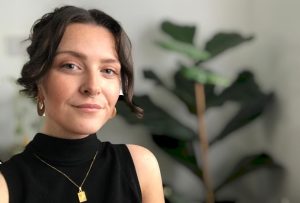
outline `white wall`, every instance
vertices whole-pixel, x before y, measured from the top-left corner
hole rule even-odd
[[[274,89],[278,97],[278,102],[276,111],[266,131],[270,134],[270,149],[275,157],[284,165],[287,171],[287,177],[285,185],[284,195],[289,198],[291,202],[299,202],[300,196],[298,189],[300,184],[299,173],[300,169],[299,148],[299,143],[300,139],[299,135],[300,129],[299,120],[299,108],[300,98],[299,94],[300,86],[299,80],[300,70],[300,60],[299,56],[300,50],[300,27],[299,19],[300,15],[299,10],[300,6],[300,2],[296,0],[283,1],[275,0],[267,0],[263,1],[255,1],[255,29],[261,38],[257,45],[256,62],[257,66],[264,66],[265,69],[260,71],[264,78],[266,78],[265,84],[270,88]]]
[[[177,22],[194,24],[198,26],[197,40],[200,45],[217,31],[238,31],[244,34],[255,34],[255,41],[228,52],[209,64],[214,69],[228,78],[233,79],[238,71],[249,66],[255,73],[259,83],[267,91],[275,90],[278,97],[277,107],[273,113],[268,115],[249,127],[246,128],[210,151],[210,165],[215,181],[225,175],[240,157],[249,153],[264,150],[270,151],[287,168],[288,174],[283,193],[277,195],[290,198],[294,202],[300,199],[296,189],[300,183],[297,176],[300,164],[296,157],[298,147],[297,102],[299,98],[296,93],[299,88],[297,82],[299,58],[298,54],[300,41],[297,39],[300,29],[297,22],[299,3],[292,0],[283,1],[275,0],[254,1],[240,0],[189,0],[181,1],[165,0],[141,1],[137,0],[125,1],[110,0],[102,1],[91,0],[87,1],[72,0],[30,0],[22,1],[12,0],[8,1],[0,0],[0,81],[1,86],[0,91],[0,152],[20,139],[15,136],[16,105],[14,97],[16,92],[16,87],[6,80],[10,77],[18,77],[22,64],[26,59],[24,52],[24,45],[20,45],[16,42],[26,38],[33,22],[43,14],[60,5],[67,4],[74,4],[79,6],[100,8],[118,19],[128,32],[134,47],[134,52],[136,79],[136,89],[138,93],[148,92],[156,99],[161,94],[161,90],[153,91],[152,84],[144,80],[141,75],[141,70],[146,67],[151,67],[172,84],[169,77],[172,65],[176,63],[176,57],[162,51],[153,45],[153,41],[162,35],[158,30],[159,23],[166,18]],[[201,188],[197,179],[189,174],[181,167],[173,168],[174,162],[164,155],[154,146],[145,130],[139,126],[128,126],[122,119],[117,118],[106,126],[100,133],[100,138],[114,142],[133,142],[147,146],[157,154],[165,180],[176,185],[176,189],[190,196],[194,199],[199,199]],[[235,196],[242,190],[250,189],[240,197],[241,202],[265,202],[273,200],[271,196],[267,199],[261,196],[268,196],[268,190],[257,188],[257,180],[266,178],[261,174],[251,176],[243,182],[249,185],[249,188],[238,184],[224,192],[223,196]],[[225,109],[209,110],[207,117],[208,132],[212,134],[224,123],[223,119],[228,118],[228,113],[235,110],[235,106],[228,104]],[[192,127],[196,128],[195,122],[188,115],[180,116],[186,113],[178,101],[171,101],[157,100],[164,106],[173,114]],[[22,115],[27,122],[38,119],[33,108],[29,108],[32,113],[26,112]],[[30,138],[34,133],[29,126],[25,131]]]

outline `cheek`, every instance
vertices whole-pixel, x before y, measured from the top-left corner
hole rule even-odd
[[[107,88],[107,93],[109,101],[112,104],[110,105],[115,105],[119,97],[120,91],[120,87],[121,89],[120,85],[116,84],[116,85],[109,86],[109,88]]]
[[[51,80],[51,78],[50,78],[44,82],[44,96],[46,104],[49,103],[47,104],[51,106],[54,105],[59,105],[68,99],[68,98],[71,94],[73,90],[72,89],[73,87],[68,84],[67,80],[60,80],[60,78],[58,78],[55,80]]]
[[[45,105],[47,110],[48,110],[59,107],[63,102],[64,100],[63,96],[64,94],[60,91],[62,90],[54,91],[53,89],[49,89],[45,91]]]
[[[65,99],[66,95],[66,92],[60,88],[56,88],[58,89],[51,89],[47,91],[47,95],[46,95],[45,99],[51,106],[51,103],[55,103],[57,105],[58,103],[62,103]]]

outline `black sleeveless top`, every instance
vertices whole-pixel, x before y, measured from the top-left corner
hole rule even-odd
[[[75,203],[79,202],[77,194],[79,189],[61,174],[38,159],[34,154],[38,155],[42,159],[67,175],[79,186],[84,178],[95,154],[98,150],[98,154],[87,178],[82,188],[85,192],[87,198],[87,202],[94,203],[142,203],[141,192],[132,158],[126,145],[114,145],[108,142],[101,142],[94,133],[85,138],[72,140],[57,138],[38,133],[34,138],[27,146],[23,152],[17,155],[0,165],[0,170],[7,182],[9,193],[9,203]]]

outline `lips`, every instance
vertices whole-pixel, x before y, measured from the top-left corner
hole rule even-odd
[[[75,107],[82,109],[91,109],[98,110],[103,108],[99,105],[97,104],[96,104],[80,104],[82,105],[78,105]]]

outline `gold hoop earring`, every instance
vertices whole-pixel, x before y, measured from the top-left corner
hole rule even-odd
[[[43,100],[38,99],[37,102],[37,112],[39,116],[45,116],[45,105],[43,101]]]

